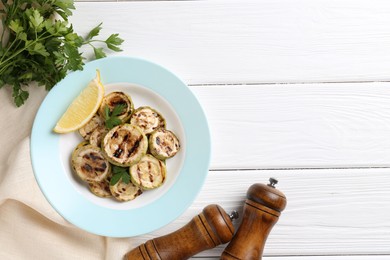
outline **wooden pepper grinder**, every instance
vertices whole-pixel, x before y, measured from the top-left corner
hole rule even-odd
[[[238,213],[234,210],[230,216],[219,206],[212,203],[212,205],[206,206],[200,214],[196,216],[182,228],[170,234],[150,240],[134,249],[125,255],[125,259],[130,260],[182,260],[187,259],[201,251],[213,248],[221,244],[229,242],[233,236],[234,230],[232,220],[238,218]]]
[[[235,235],[222,254],[221,259],[224,260],[255,260],[262,258],[263,251],[266,240],[272,228],[278,220],[279,216],[286,206],[286,198],[283,193],[276,189],[275,186],[277,180],[271,177],[269,185],[259,184],[254,184],[247,190],[247,198],[245,202],[242,222],[241,223]]]

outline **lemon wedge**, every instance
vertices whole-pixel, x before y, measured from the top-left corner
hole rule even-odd
[[[101,82],[100,77],[100,73],[98,69],[95,79],[91,80],[87,87],[76,97],[59,120],[53,130],[54,132],[59,133],[68,133],[76,130],[84,126],[93,116],[97,111],[102,102],[104,95],[104,87]]]

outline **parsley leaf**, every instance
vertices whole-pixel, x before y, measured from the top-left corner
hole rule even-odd
[[[95,56],[96,59],[100,59],[101,58],[106,57],[106,53],[105,55],[103,48],[99,48],[93,47],[94,52]]]
[[[93,38],[98,35],[101,29],[102,22],[100,24],[91,30],[91,31],[86,38],[85,44],[89,44],[93,49],[94,50],[95,58],[98,59],[104,57],[106,57],[106,55],[103,48],[97,48],[92,44],[98,42],[96,43],[104,44],[110,49],[117,52],[122,51],[119,47],[123,42],[124,40],[120,38],[118,34],[111,34],[105,41],[101,40],[97,40]]]
[[[13,93],[12,95],[14,98],[15,104],[18,106],[22,105],[25,101],[28,98],[29,94],[28,92],[22,89],[21,88],[19,85],[14,85],[13,89]]]
[[[97,37],[99,33],[102,28],[101,26],[102,24],[101,22],[99,25],[92,29],[89,33],[86,38],[86,40],[89,40],[95,37],[96,35]]]
[[[123,39],[119,38],[118,34],[111,34],[113,35],[109,36],[105,42],[108,48],[115,51],[123,51],[117,46],[119,46],[123,43]]]
[[[106,128],[110,129],[122,123],[122,120],[117,117],[124,111],[124,110],[126,106],[125,104],[119,104],[114,107],[112,111],[110,111],[110,109],[107,105],[104,107],[104,111],[105,123]]]
[[[9,28],[10,29],[17,34],[23,31],[23,27],[21,26],[20,21],[19,19],[15,19],[15,20],[10,21]]]
[[[110,185],[112,186],[119,182],[120,181],[124,182],[125,184],[129,184],[130,180],[130,176],[128,170],[128,168],[125,168],[114,165],[112,169],[113,173],[113,175],[110,181]]]

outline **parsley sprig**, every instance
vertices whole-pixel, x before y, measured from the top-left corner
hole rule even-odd
[[[104,108],[105,125],[107,129],[110,129],[122,123],[122,120],[119,118],[118,117],[124,110],[126,106],[125,104],[118,104],[113,108],[112,113],[110,110],[108,106],[106,105]]]
[[[130,180],[130,176],[127,168],[116,166],[114,165],[112,169],[113,175],[110,181],[110,185],[112,186],[119,182],[120,180],[126,184],[129,184]]]
[[[2,23],[2,29],[0,41],[0,88],[7,86],[11,87],[14,102],[18,107],[24,104],[29,96],[27,88],[31,82],[36,82],[49,90],[59,81],[66,76],[68,71],[82,70],[85,61],[80,50],[83,45],[91,46],[94,52],[94,57],[98,59],[106,56],[104,48],[95,46],[104,46],[113,51],[122,51],[119,47],[123,41],[117,34],[112,34],[105,40],[94,39],[102,30],[101,23],[90,31],[85,38],[74,32],[72,24],[68,23],[68,19],[75,7],[72,0],[0,0],[0,19]]]

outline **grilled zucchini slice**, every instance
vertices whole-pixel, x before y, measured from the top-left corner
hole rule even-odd
[[[76,147],[73,152],[75,152],[75,150],[79,149],[90,144],[89,143],[88,141],[83,141],[79,143]]]
[[[139,127],[133,125],[127,124],[123,124],[113,128],[107,133],[103,139],[102,144],[102,149],[106,157],[112,164],[124,167],[130,166],[138,162],[146,153],[148,146],[148,141],[146,136]]]
[[[132,100],[130,96],[122,92],[112,92],[105,96],[99,109],[99,113],[101,117],[105,118],[105,107],[109,106],[108,107],[110,111],[111,114],[115,107],[119,105],[123,105],[124,107],[123,111],[118,115],[117,116],[122,122],[123,123],[127,123],[134,109],[134,106]]]
[[[101,147],[101,144],[104,137],[107,133],[108,132],[106,128],[104,127],[99,127],[95,129],[90,136],[89,143],[98,147]]]
[[[110,187],[110,181],[112,177],[112,166],[108,175],[104,180],[103,180],[99,182],[89,182],[88,185],[89,188],[92,193],[97,196],[103,198],[112,197],[111,191],[109,185]]]
[[[148,106],[144,106],[136,109],[133,113],[130,118],[130,124],[136,125],[141,128],[146,135],[150,134],[152,132],[158,128],[165,128],[166,124],[166,122],[162,115],[154,109]]]
[[[95,146],[89,144],[87,145],[81,145],[77,147],[73,152],[71,157],[71,161],[72,169],[81,180],[88,182],[99,182],[107,178],[110,172],[110,165],[107,159],[105,158],[101,149]]]
[[[170,158],[177,154],[177,153],[180,149],[180,144],[179,140],[173,132],[166,129],[160,128],[155,131],[149,136],[149,149],[150,153],[158,159],[163,160]]]
[[[131,182],[127,184],[123,182],[121,180],[114,185],[110,185],[110,190],[114,198],[120,201],[129,201],[134,199],[140,195],[142,194],[142,189]]]
[[[161,161],[149,154],[144,155],[139,162],[129,168],[130,175],[131,177],[131,181],[136,185],[141,187],[146,190],[152,189],[156,188],[160,186],[164,183],[166,176],[166,168],[165,163]]]
[[[88,141],[89,140],[91,135],[94,131],[96,129],[104,126],[104,121],[102,117],[101,117],[97,114],[95,114],[89,122],[84,126],[78,130],[80,134],[84,139]]]
[[[88,183],[90,191],[94,194],[99,197],[104,197],[102,198],[108,197],[112,197],[112,194],[110,188],[109,182],[108,180],[104,180],[100,182],[92,182]]]

